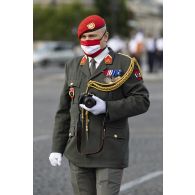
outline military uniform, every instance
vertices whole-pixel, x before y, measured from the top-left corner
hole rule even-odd
[[[149,95],[148,91],[143,84],[143,80],[141,74],[139,66],[137,64],[133,64],[131,73],[128,79],[118,88],[112,91],[104,91],[98,90],[92,87],[88,91],[105,101],[107,110],[105,114],[95,115],[89,112],[88,115],[88,126],[89,124],[88,140],[86,137],[86,132],[84,131],[79,132],[78,127],[78,122],[80,118],[79,97],[81,93],[86,91],[87,85],[90,80],[102,83],[111,83],[113,78],[117,83],[117,75],[111,78],[111,74],[106,74],[110,71],[121,71],[119,78],[126,73],[133,59],[125,55],[116,53],[109,49],[109,54],[104,59],[94,73],[90,75],[87,56],[79,57],[68,62],[65,66],[65,81],[60,100],[59,108],[56,114],[54,131],[52,151],[64,154],[73,164],[80,167],[119,168],[124,168],[128,166],[129,144],[129,134],[128,117],[132,117],[143,113],[147,111],[149,107]]]
[[[97,15],[91,15],[81,21],[78,27],[77,32],[81,47],[86,56],[78,57],[68,62],[65,66],[65,81],[60,100],[59,108],[56,114],[54,127],[52,152],[49,158],[52,166],[61,165],[61,154],[64,154],[69,160],[70,165],[71,181],[75,195],[118,195],[122,178],[123,168],[128,167],[129,143],[129,133],[128,118],[146,112],[149,106],[149,95],[147,90],[144,86],[140,69],[136,60],[122,54],[115,53],[106,47],[108,36],[105,20],[101,17]],[[83,92],[93,94],[92,98],[97,104],[89,108],[80,96]]]

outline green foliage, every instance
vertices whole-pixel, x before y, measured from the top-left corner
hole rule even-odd
[[[95,0],[94,8],[88,8],[86,5],[85,7],[77,1],[71,4],[50,5],[44,6],[34,4],[33,11],[33,30],[34,40],[67,40],[77,42],[77,33],[76,35],[78,25],[80,21],[89,15],[94,14],[98,14],[105,18],[107,24],[108,30],[110,34],[118,33],[119,35],[128,36],[130,29],[127,24],[128,19],[132,19],[133,15],[132,11],[128,11],[125,4],[125,0]]]
[[[76,36],[77,27],[82,18],[94,13],[95,9],[84,9],[82,5],[78,3],[74,3],[70,5],[61,5],[57,6],[50,5],[46,6],[34,5],[33,10],[33,30],[34,40],[66,40],[77,41]]]
[[[131,20],[134,16],[133,12],[132,11],[127,9],[126,4],[126,0],[95,0],[95,5],[98,11],[98,14],[103,17],[105,18],[107,24],[108,30],[110,33],[112,35],[116,33],[122,36],[129,36],[129,32],[132,30],[128,27],[128,20]]]

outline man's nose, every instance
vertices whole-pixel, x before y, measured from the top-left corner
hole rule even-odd
[[[85,40],[90,40],[90,38],[91,37],[87,36],[86,35]]]

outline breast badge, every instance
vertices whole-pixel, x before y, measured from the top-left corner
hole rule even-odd
[[[71,83],[69,89],[69,95],[72,101],[73,99],[74,101],[75,94],[75,90],[73,86],[73,83]]]

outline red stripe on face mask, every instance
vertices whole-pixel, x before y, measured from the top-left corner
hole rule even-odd
[[[86,46],[90,46],[99,45],[100,44],[100,40],[88,40],[84,41],[80,41],[80,44]]]

